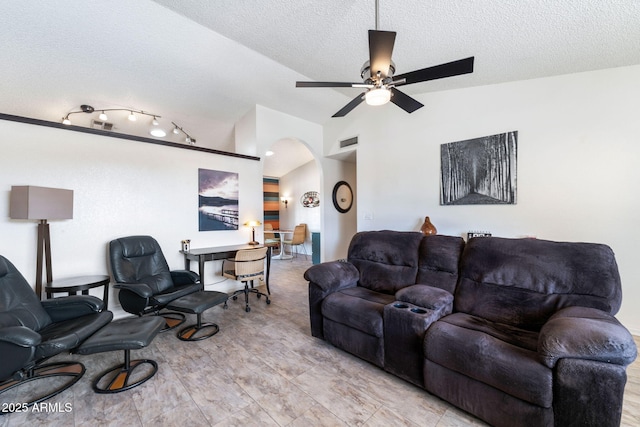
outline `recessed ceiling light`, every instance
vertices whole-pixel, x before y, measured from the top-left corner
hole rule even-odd
[[[150,130],[150,134],[155,137],[164,137],[166,136],[166,132],[162,129],[158,127],[155,127]]]
[[[270,156],[274,155],[274,152],[270,150],[269,150],[265,152],[265,156]]]

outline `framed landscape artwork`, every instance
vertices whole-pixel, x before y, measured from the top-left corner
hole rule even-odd
[[[441,145],[441,182],[440,205],[475,205],[498,204],[515,204],[517,192],[517,130],[505,133],[450,143]]]
[[[199,231],[226,230],[237,230],[239,214],[238,210],[239,194],[239,186],[238,173],[203,169],[198,169],[199,197],[199,204],[198,208],[199,218]]]

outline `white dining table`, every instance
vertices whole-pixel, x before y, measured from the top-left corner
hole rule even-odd
[[[286,234],[290,234],[292,239],[294,231],[292,230],[273,230],[272,233],[280,233],[280,242],[281,246],[280,253],[277,255],[272,256],[272,259],[279,260],[283,260],[292,259],[293,257],[292,253],[286,254],[285,249],[284,240],[292,240],[290,239],[285,239]]]

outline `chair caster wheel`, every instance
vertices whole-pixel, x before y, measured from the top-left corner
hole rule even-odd
[[[237,300],[237,296],[234,295],[232,298],[234,301]]]
[[[271,300],[269,299],[267,299],[266,302],[268,305],[271,304]]]
[[[257,294],[257,298],[260,299],[261,297],[261,295],[259,294]]]
[[[227,310],[225,309],[228,309],[228,305],[226,301],[225,302],[223,308],[223,309]]]
[[[251,311],[250,307],[248,306],[246,306],[245,310],[247,313]]]

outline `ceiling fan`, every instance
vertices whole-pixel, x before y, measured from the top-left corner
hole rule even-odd
[[[376,30],[369,30],[369,60],[364,63],[361,70],[362,83],[338,82],[320,82],[296,81],[296,87],[331,87],[340,88],[344,87],[365,88],[366,90],[360,94],[331,117],[343,117],[365,100],[370,105],[383,105],[390,101],[409,113],[413,112],[422,107],[423,104],[395,88],[399,86],[460,75],[473,72],[474,57],[467,58],[417,70],[395,76],[395,65],[391,58],[396,36],[396,32],[378,30],[378,1],[376,0]]]

